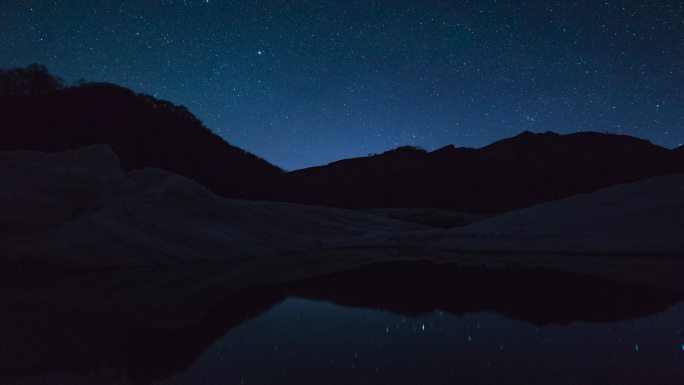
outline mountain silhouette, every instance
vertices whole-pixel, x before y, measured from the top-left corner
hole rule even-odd
[[[480,149],[444,147],[432,152],[410,147],[403,147],[377,155],[343,160],[326,165],[294,171],[287,174],[291,194],[288,200],[306,203],[355,208],[435,207],[482,213],[498,213],[577,194],[591,192],[608,186],[636,181],[651,176],[683,171],[682,150],[673,151],[630,136],[586,132],[564,135],[548,132],[539,134],[525,132],[517,136],[499,141]]]
[[[109,144],[119,157],[124,171],[153,166],[196,180],[218,194],[229,197],[260,200],[272,200],[350,208],[434,208],[486,214],[502,212],[662,174],[684,171],[684,146],[671,151],[635,137],[590,132],[562,135],[550,132],[538,134],[527,132],[478,149],[447,146],[431,152],[415,147],[405,146],[377,155],[342,160],[325,165],[284,173],[281,169],[250,153],[229,144],[208,129],[184,107],[109,83],[85,83],[66,88],[61,80],[49,74],[44,66],[32,65],[25,68],[0,71],[0,150],[32,150],[53,152],[95,144]]]
[[[677,157],[678,157],[679,161],[684,162],[684,145],[679,147],[674,150],[673,151]]]
[[[151,167],[161,168],[193,179],[219,194],[233,197],[259,199],[270,193],[282,174],[282,170],[250,153],[229,144],[208,129],[186,108],[112,84],[102,83],[87,83],[72,87],[60,87],[58,81],[52,82],[46,77],[44,68],[34,66],[31,71],[19,69],[2,71],[0,78],[0,150],[31,150],[53,152],[95,144],[109,144],[119,157],[124,170]]]

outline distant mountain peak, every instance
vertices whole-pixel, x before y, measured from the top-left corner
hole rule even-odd
[[[425,154],[429,152],[421,147],[409,145],[403,145],[405,146],[400,146],[382,153],[382,155],[389,154],[407,154],[418,153]]]
[[[434,153],[449,152],[457,150],[456,149],[456,148],[453,144],[449,144],[449,145],[444,146],[433,151],[431,152]]]
[[[581,132],[563,135],[552,132],[536,133],[525,131],[513,137],[507,138],[477,149],[448,145],[429,153],[410,147],[402,147],[373,157],[348,159],[334,164],[288,174],[300,192],[306,192],[306,197],[292,195],[289,199],[305,203],[347,207],[380,208],[405,207],[437,207],[469,212],[490,213],[507,211],[576,194],[586,193],[612,185],[636,181],[647,177],[684,171],[684,163],[675,159],[674,152],[641,139],[628,136],[593,132]]]

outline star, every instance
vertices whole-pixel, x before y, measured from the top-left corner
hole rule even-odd
[[[226,133],[225,140],[291,170],[388,150],[409,144],[433,150],[455,142],[460,146],[480,147],[528,129],[566,133],[588,130],[606,130],[642,137],[665,147],[682,146],[684,117],[679,109],[668,107],[680,105],[684,72],[677,70],[681,51],[683,9],[652,4],[622,5],[623,13],[656,27],[626,32],[621,15],[580,7],[551,7],[533,2],[494,2],[485,10],[476,6],[445,1],[437,19],[434,6],[419,0],[407,0],[408,7],[396,7],[390,2],[359,2],[354,8],[327,1],[314,8],[296,0],[285,7],[254,6],[253,2],[179,1],[145,2],[133,9],[124,1],[112,0],[113,6],[95,5],[84,7],[68,1],[58,9],[0,0],[0,53],[0,69],[40,62],[69,83],[77,79],[115,83],[186,106],[211,130]],[[547,14],[565,22],[560,25],[533,22],[528,16]],[[279,138],[283,146],[271,146],[268,137]],[[340,12],[345,14],[331,23],[329,17]],[[55,15],[64,21],[56,29]],[[262,116],[275,116],[279,119],[264,121]],[[166,6],[178,3],[187,7]]]

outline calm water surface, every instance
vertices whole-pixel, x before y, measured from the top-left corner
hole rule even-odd
[[[538,268],[505,267],[493,268],[419,262],[374,263],[356,269],[276,284],[239,275],[235,270],[177,268],[180,270],[140,269],[39,279],[0,283],[0,384],[352,384],[684,384],[684,299],[681,292],[609,280],[599,277]],[[248,283],[237,289],[233,284],[240,279]]]
[[[637,319],[603,324],[576,322],[566,325],[537,326],[488,312],[457,316],[438,311],[421,317],[411,318],[389,312],[340,306],[331,303],[297,298],[289,298],[262,315],[228,333],[208,347],[188,371],[171,379],[163,384],[272,384],[276,383],[325,384],[452,384],[456,383],[615,384],[679,384],[684,382],[684,304],[680,303],[665,312]]]

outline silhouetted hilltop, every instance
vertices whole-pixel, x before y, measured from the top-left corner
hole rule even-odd
[[[57,78],[53,82],[44,67],[35,66],[25,69],[3,70],[0,74],[0,150],[32,150],[52,152],[95,144],[109,144],[118,155],[125,171],[149,166],[164,169],[193,179],[225,196],[259,199],[272,192],[282,173],[280,169],[248,152],[229,144],[208,129],[186,108],[112,84],[102,83],[87,83],[72,87],[63,87]]]
[[[437,207],[484,213],[502,212],[572,195],[589,192],[612,185],[636,181],[646,177],[670,173],[684,170],[684,166],[673,151],[654,145],[647,141],[628,136],[587,132],[565,135],[548,132],[540,134],[525,132],[517,136],[499,141],[480,149],[445,147],[432,152],[403,148],[377,155],[339,161],[323,166],[298,170],[287,174],[292,190],[289,200],[333,206],[375,208],[404,207]]]
[[[673,150],[677,156],[678,156],[680,160],[684,161],[684,145]]]
[[[252,154],[229,144],[209,130],[186,108],[112,84],[90,82],[68,88],[42,66],[32,65],[25,68],[0,71],[0,150],[34,150],[52,152],[95,144],[109,144],[117,154],[125,171],[151,166],[189,177],[224,196],[263,200],[276,200],[354,208],[441,208],[477,213],[496,213],[645,178],[684,170],[684,149],[669,150],[630,136],[584,132],[571,135],[523,133],[479,149],[459,148],[449,145],[432,152],[410,146],[404,146],[378,155],[342,160],[326,165],[287,173]]]

